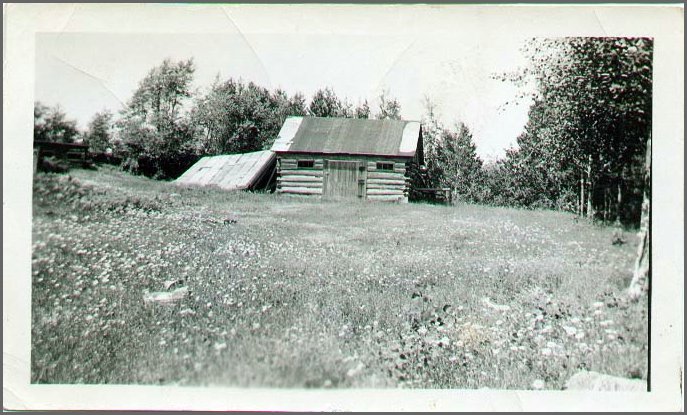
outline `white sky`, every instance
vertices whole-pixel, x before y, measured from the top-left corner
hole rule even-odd
[[[206,24],[201,34],[192,24],[173,33],[93,33],[63,33],[39,34],[36,39],[36,70],[35,99],[50,105],[58,104],[84,128],[95,112],[107,108],[116,113],[128,99],[146,73],[165,58],[182,59],[193,57],[196,64],[195,87],[208,87],[218,72],[222,79],[237,77],[271,88],[279,87],[291,94],[302,91],[308,100],[319,87],[331,86],[340,98],[346,97],[354,104],[366,98],[376,110],[376,98],[383,88],[400,101],[404,119],[420,119],[424,111],[423,99],[426,94],[438,105],[438,115],[448,125],[460,120],[470,126],[480,156],[486,160],[503,155],[505,149],[514,144],[527,118],[527,104],[503,106],[514,100],[517,90],[514,86],[491,78],[491,74],[514,70],[525,63],[519,51],[524,39],[496,29],[504,13],[495,16],[439,12],[434,8],[396,8],[382,12],[360,8],[322,8],[305,11],[286,7],[279,13],[266,13],[265,7],[206,7],[191,16],[184,15],[184,21]],[[149,6],[135,9],[132,18],[154,11],[157,19],[180,20],[177,9]],[[92,9],[89,15],[81,18],[106,19],[107,9]],[[80,19],[78,9],[68,21]],[[222,32],[213,32],[213,26],[222,27]]]

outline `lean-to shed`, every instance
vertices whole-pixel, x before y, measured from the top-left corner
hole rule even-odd
[[[415,121],[306,117],[288,117],[271,149],[277,154],[277,193],[300,194],[331,198],[356,198],[407,202],[410,183],[407,173],[413,165],[418,166],[423,163],[423,150],[421,124]]]
[[[275,171],[276,156],[271,150],[247,153],[203,157],[183,174],[174,181],[179,185],[204,186],[214,186],[226,190],[256,190],[269,188],[273,182]]]

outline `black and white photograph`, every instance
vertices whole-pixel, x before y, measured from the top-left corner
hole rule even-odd
[[[336,5],[65,4],[59,5],[5,5],[5,79],[4,112],[19,127],[5,127],[3,209],[5,216],[4,255],[16,268],[4,268],[4,332],[4,374],[19,376],[29,392],[49,394],[32,402],[12,390],[14,408],[93,409],[78,402],[78,387],[99,387],[116,402],[108,387],[127,386],[163,406],[114,403],[108,409],[172,409],[164,403],[225,388],[235,398],[210,409],[363,409],[365,400],[394,396],[367,409],[465,409],[450,390],[468,394],[464,402],[485,410],[524,408],[564,401],[587,408],[602,396],[598,409],[637,408],[682,408],[683,216],[683,6],[596,6],[564,7],[493,5]],[[523,401],[489,401],[491,392],[524,394]],[[23,340],[9,345],[9,319]],[[270,391],[291,402],[259,401]],[[242,390],[258,402],[238,404]],[[155,401],[153,391],[179,391]],[[422,404],[419,391],[439,394]]]

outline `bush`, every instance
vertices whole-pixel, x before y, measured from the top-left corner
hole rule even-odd
[[[64,173],[68,171],[70,167],[67,162],[53,156],[42,158],[37,169],[42,172],[55,173]]]

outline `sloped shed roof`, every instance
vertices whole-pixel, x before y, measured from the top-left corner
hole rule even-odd
[[[420,123],[415,121],[358,119],[346,118],[294,117],[289,117],[285,122],[272,148],[276,152],[370,155],[413,157],[417,149],[420,135]]]
[[[186,185],[215,186],[227,190],[237,190],[250,189],[254,186],[267,174],[269,169],[273,168],[276,155],[270,150],[249,153],[203,157],[183,174],[175,180],[175,184]]]

